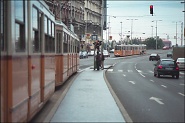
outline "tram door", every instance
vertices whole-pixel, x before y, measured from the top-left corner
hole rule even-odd
[[[42,105],[41,96],[41,23],[43,16],[42,18],[42,13],[39,12],[39,9],[33,6],[32,6],[30,15],[32,25],[31,30],[31,36],[32,41],[29,42],[29,46],[31,50],[29,56],[29,68],[32,68],[29,70],[30,74],[30,87],[29,85],[30,91],[30,97],[33,97],[31,98],[30,99],[29,109],[29,113],[30,119],[35,113],[35,112],[38,108],[41,103]]]

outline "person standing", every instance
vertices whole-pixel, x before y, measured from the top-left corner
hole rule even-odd
[[[103,53],[101,55],[101,65],[102,71],[104,68],[104,61],[105,59]]]
[[[96,59],[96,65],[98,71],[101,64],[101,60],[99,52],[97,52]]]

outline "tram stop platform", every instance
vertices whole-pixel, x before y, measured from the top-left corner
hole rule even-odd
[[[105,77],[105,73],[108,68],[112,66],[110,65],[105,65],[103,70],[100,69],[99,71],[92,69],[92,67],[86,69],[80,72],[77,76],[73,81],[66,93],[65,97],[56,103],[56,104],[48,114],[48,116],[46,117],[44,122],[126,122],[131,121],[127,116],[127,114],[123,108],[120,108],[121,103],[114,98],[112,92],[111,93],[112,90]],[[129,120],[125,120],[125,118],[127,119]]]

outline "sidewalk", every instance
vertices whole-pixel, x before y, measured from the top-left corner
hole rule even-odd
[[[58,105],[54,107],[52,119],[46,121],[55,122],[125,122],[125,120],[121,113],[119,108],[112,95],[104,79],[103,73],[104,75],[105,70],[100,70],[98,71],[93,69],[87,68],[89,69],[86,69],[78,75],[78,76],[73,82],[64,98]],[[109,66],[105,66],[106,68],[111,67]]]

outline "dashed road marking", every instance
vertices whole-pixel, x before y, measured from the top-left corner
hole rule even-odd
[[[123,72],[123,70],[118,70],[118,72]]]
[[[133,72],[133,70],[128,70],[128,72]]]
[[[163,85],[161,85],[162,87],[167,88],[167,86]]]
[[[149,80],[152,82],[154,82],[154,80]]]
[[[141,76],[145,77],[143,74],[139,73]]]
[[[106,71],[112,72],[113,70],[114,69],[109,69]]]
[[[184,86],[184,84],[182,82],[180,85]]]
[[[127,75],[123,74],[124,77]]]
[[[180,96],[185,96],[185,95],[179,92],[178,94],[182,95]]]
[[[141,70],[137,70],[137,72],[141,73],[142,71]]]
[[[133,81],[129,81],[130,83],[135,84],[135,82]]]
[[[149,71],[151,73],[155,73],[153,71]]]

